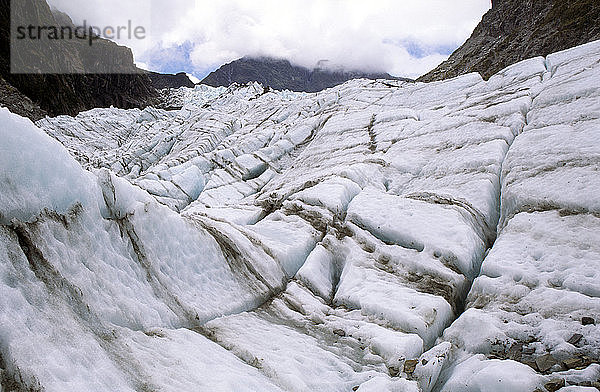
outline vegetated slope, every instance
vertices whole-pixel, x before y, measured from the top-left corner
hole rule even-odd
[[[494,0],[490,11],[486,13],[470,38],[443,63],[435,69],[417,80],[426,82],[445,79],[472,72],[478,72],[486,79],[507,66],[531,57],[542,56],[589,42],[600,39],[600,3],[595,0],[551,0],[547,1],[529,0]]]
[[[335,71],[322,68],[310,69],[292,65],[290,61],[270,58],[251,58],[245,57],[222,66],[217,70],[208,75],[201,83],[207,85],[215,87],[228,87],[234,83],[244,84],[250,82],[258,82],[266,87],[270,87],[276,90],[288,90],[300,92],[317,92],[343,83],[349,80],[361,78],[372,79],[386,79],[409,80],[400,78],[395,78],[385,73],[372,73],[340,71]]]
[[[600,376],[600,180],[598,173],[600,117],[600,41],[581,47],[512,65],[485,81],[477,73],[431,84],[356,80],[318,94],[267,91],[259,84],[212,89],[206,86],[172,91],[181,110],[95,109],[76,116],[44,119],[34,123],[0,109],[2,149],[0,160],[0,371],[4,389],[60,391],[415,391],[475,392],[557,390],[563,385],[597,386]]]
[[[71,66],[75,74],[12,74],[10,67],[10,0],[0,0],[0,75],[4,80],[33,101],[43,111],[35,110],[23,112],[36,120],[46,111],[49,115],[67,114],[74,115],[81,111],[97,107],[107,107],[112,106],[125,108],[144,107],[150,103],[154,103],[158,93],[152,86],[149,77],[135,67],[131,50],[107,40],[97,39],[90,48],[86,42],[75,41],[56,42],[57,49],[52,59],[46,61],[62,62]],[[40,26],[61,26],[70,19],[64,14],[54,15],[45,0],[23,0],[19,6],[37,16]],[[77,74],[89,67],[86,61],[90,59],[102,59],[112,71],[121,70],[119,74]],[[18,111],[20,103],[15,101],[15,106],[8,106]],[[24,57],[31,55],[31,53],[18,53]],[[8,104],[12,101],[8,99],[2,100]]]

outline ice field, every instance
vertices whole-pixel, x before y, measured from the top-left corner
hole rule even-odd
[[[357,80],[314,94],[271,91],[258,84],[220,88],[201,86],[164,92],[167,109],[96,109],[71,117],[46,118],[34,124],[2,108],[0,112],[0,370],[3,391],[170,391],[417,391],[474,392],[519,391],[594,391],[600,384],[600,41],[596,42],[516,64],[485,81],[476,73],[432,84]]]

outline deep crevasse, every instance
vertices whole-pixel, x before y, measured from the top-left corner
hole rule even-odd
[[[593,141],[598,132],[600,44],[594,43],[568,51],[515,64],[484,83],[477,74],[430,84],[353,81],[318,94],[267,92],[260,86],[175,91],[172,99],[185,102],[181,111],[96,109],[76,116],[42,120],[36,124],[61,143],[88,171],[82,170],[61,145],[24,120],[2,110],[1,209],[0,352],[4,386],[54,391],[81,390],[341,391],[358,390],[532,391],[559,375],[573,385],[597,380],[599,368],[586,358],[598,358],[598,327],[581,323],[581,316],[599,319],[597,271],[598,153]],[[550,353],[556,362],[580,359],[585,370],[533,369],[525,363],[547,360]],[[500,235],[487,256],[500,218]],[[578,333],[583,336],[574,344],[566,342]]]

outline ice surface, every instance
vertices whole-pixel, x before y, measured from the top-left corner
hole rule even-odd
[[[510,392],[508,391],[521,392],[532,391],[539,387],[542,387],[542,378],[534,370],[527,366],[514,361],[486,360],[480,356],[474,356],[458,364],[457,364],[448,381],[442,386],[441,391],[448,392]]]
[[[462,210],[451,205],[438,204],[386,194],[371,188],[367,188],[354,199],[349,207],[347,219],[351,222],[368,231],[383,242],[431,254],[435,257],[444,260],[450,265],[465,275],[470,277],[479,267],[478,263],[482,258],[485,247],[484,240],[478,236],[468,219],[463,217]]]
[[[443,342],[421,355],[415,369],[414,376],[417,378],[419,387],[422,392],[430,392],[435,386],[442,370],[449,362],[452,346],[449,342]]]
[[[510,220],[483,264],[480,277],[476,279],[468,298],[470,309],[465,313],[443,335],[458,346],[470,352],[507,356],[514,355],[521,356],[521,352],[510,354],[510,348],[524,343],[526,349],[532,350],[528,359],[532,360],[549,351],[557,360],[565,360],[575,356],[587,355],[596,359],[600,354],[600,337],[598,327],[582,325],[582,318],[587,316],[597,319],[600,315],[600,308],[597,271],[600,267],[600,260],[595,238],[598,234],[599,219],[590,215],[561,216],[555,211],[518,214]],[[567,342],[575,334],[582,334],[583,338],[574,344]]]
[[[313,296],[299,284],[292,283],[280,299],[273,300],[271,304],[256,311],[217,319],[208,323],[207,327],[218,342],[241,358],[258,366],[287,390],[322,390],[343,391],[359,385],[372,378],[380,377],[380,370],[394,367],[398,369],[406,358],[418,357],[421,351],[422,341],[418,336],[389,330],[371,322],[359,315],[331,308]]]
[[[53,140],[28,120],[12,113],[7,108],[0,108],[0,138],[2,142],[0,146],[0,182],[2,191],[0,195],[0,223],[7,225],[14,218],[25,221],[32,220],[44,209],[65,215],[76,203],[84,204],[86,208],[98,208],[96,199],[98,190],[90,173],[83,171],[77,163],[58,142]]]
[[[270,216],[251,226],[251,230],[259,235],[263,244],[269,248],[274,257],[280,264],[288,277],[293,277],[304,263],[308,256],[315,247],[319,239],[320,235],[309,223],[298,217],[290,217],[276,215]]]
[[[161,390],[174,392],[191,390],[201,390],[225,392],[232,391],[250,392],[254,391],[279,392],[283,390],[262,374],[256,368],[247,366],[244,362],[222,347],[196,332],[186,329],[171,330],[157,329],[148,334],[137,332],[130,333],[126,341],[135,357],[139,358],[140,364],[145,374],[149,375],[149,380]]]
[[[105,351],[106,345],[96,339],[95,332],[105,333],[107,337],[111,332],[102,325],[94,325],[92,330],[89,325],[82,324],[78,313],[85,313],[85,309],[73,309],[78,303],[55,295],[31,268],[21,248],[16,234],[4,227],[0,231],[0,254],[2,261],[0,265],[0,310],[0,331],[2,338],[2,359],[8,373],[14,378],[26,385],[42,387],[50,391],[77,391],[83,388],[101,391],[112,391],[116,389],[127,391],[134,391],[133,385],[128,384],[126,376],[116,363],[112,362],[111,353]]]
[[[307,258],[303,265],[297,273],[296,278],[302,282],[307,287],[316,295],[320,296],[322,299],[331,301],[334,290],[336,273],[339,268],[336,264],[335,256],[322,245],[317,245]]]
[[[599,231],[598,204],[598,153],[597,149],[599,96],[597,81],[600,74],[598,43],[593,43],[549,56],[546,60],[547,73],[542,76],[542,83],[532,89],[534,93],[526,124],[511,146],[502,167],[501,218],[497,240],[482,264],[480,276],[476,278],[467,298],[467,310],[444,332],[443,339],[451,342],[460,350],[475,355],[444,375],[448,380],[442,390],[458,388],[463,366],[467,375],[476,371],[466,366],[482,355],[503,364],[520,362],[530,374],[532,369],[541,374],[549,374],[546,379],[567,377],[567,381],[575,386],[595,381],[599,375],[592,375],[600,354],[600,330],[596,325],[600,312],[598,284],[599,252],[596,246]],[[575,377],[565,369],[581,369],[587,376]],[[525,380],[523,385],[534,385]]]
[[[506,68],[486,82],[477,73],[431,84],[356,80],[316,94],[271,91],[256,83],[214,89],[207,86],[165,91],[164,105],[171,110],[107,108],[32,122],[0,109],[0,362],[4,391],[17,384],[21,389],[56,391],[495,391],[533,391],[556,378],[564,379],[568,390],[582,390],[600,379],[600,247],[600,199],[598,133],[600,126],[600,46],[597,42],[545,57],[534,58]]]

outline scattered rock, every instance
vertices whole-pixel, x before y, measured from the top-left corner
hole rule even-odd
[[[573,345],[577,344],[583,337],[583,335],[578,333],[576,333],[567,340],[567,343],[569,343]]]
[[[532,361],[522,361],[522,363],[529,366],[536,371],[538,371],[538,366],[537,368],[536,362]]]
[[[506,353],[506,348],[504,342],[498,341],[491,343],[490,357],[494,358],[498,358],[501,359],[505,357]]]
[[[512,360],[519,361],[521,360],[523,348],[523,344],[517,343],[511,346],[508,352],[508,358]]]
[[[404,364],[404,371],[406,374],[410,374],[414,373],[416,367],[418,363],[418,360],[406,360]]]
[[[398,377],[400,374],[400,369],[396,367],[388,367],[388,372],[391,377]]]
[[[585,326],[588,325],[595,325],[595,320],[593,318],[589,317],[582,317],[581,323]]]
[[[341,337],[345,337],[346,335],[345,331],[341,329],[334,329],[333,332],[334,334],[339,336]]]
[[[533,343],[539,340],[534,336],[530,335],[532,336],[528,336],[527,340],[525,341],[528,345],[529,344]]]
[[[580,367],[584,365],[584,362],[582,358],[574,357],[563,361],[563,365],[568,369],[572,369]]]
[[[581,358],[583,362],[583,367],[586,367],[593,363],[598,363],[598,359],[594,359],[588,356],[583,355]]]
[[[552,379],[552,380],[544,385],[545,388],[550,392],[555,392],[557,391],[566,385],[565,380],[563,379]]]
[[[150,337],[164,338],[165,336],[165,335],[163,331],[156,329],[158,330],[152,330],[144,331],[144,334]]]
[[[536,364],[539,371],[543,373],[551,369],[557,362],[551,354],[545,354],[545,355],[538,357],[535,361]]]
[[[358,386],[354,386],[352,389],[352,391],[357,391],[358,390],[360,386],[356,385]]]

